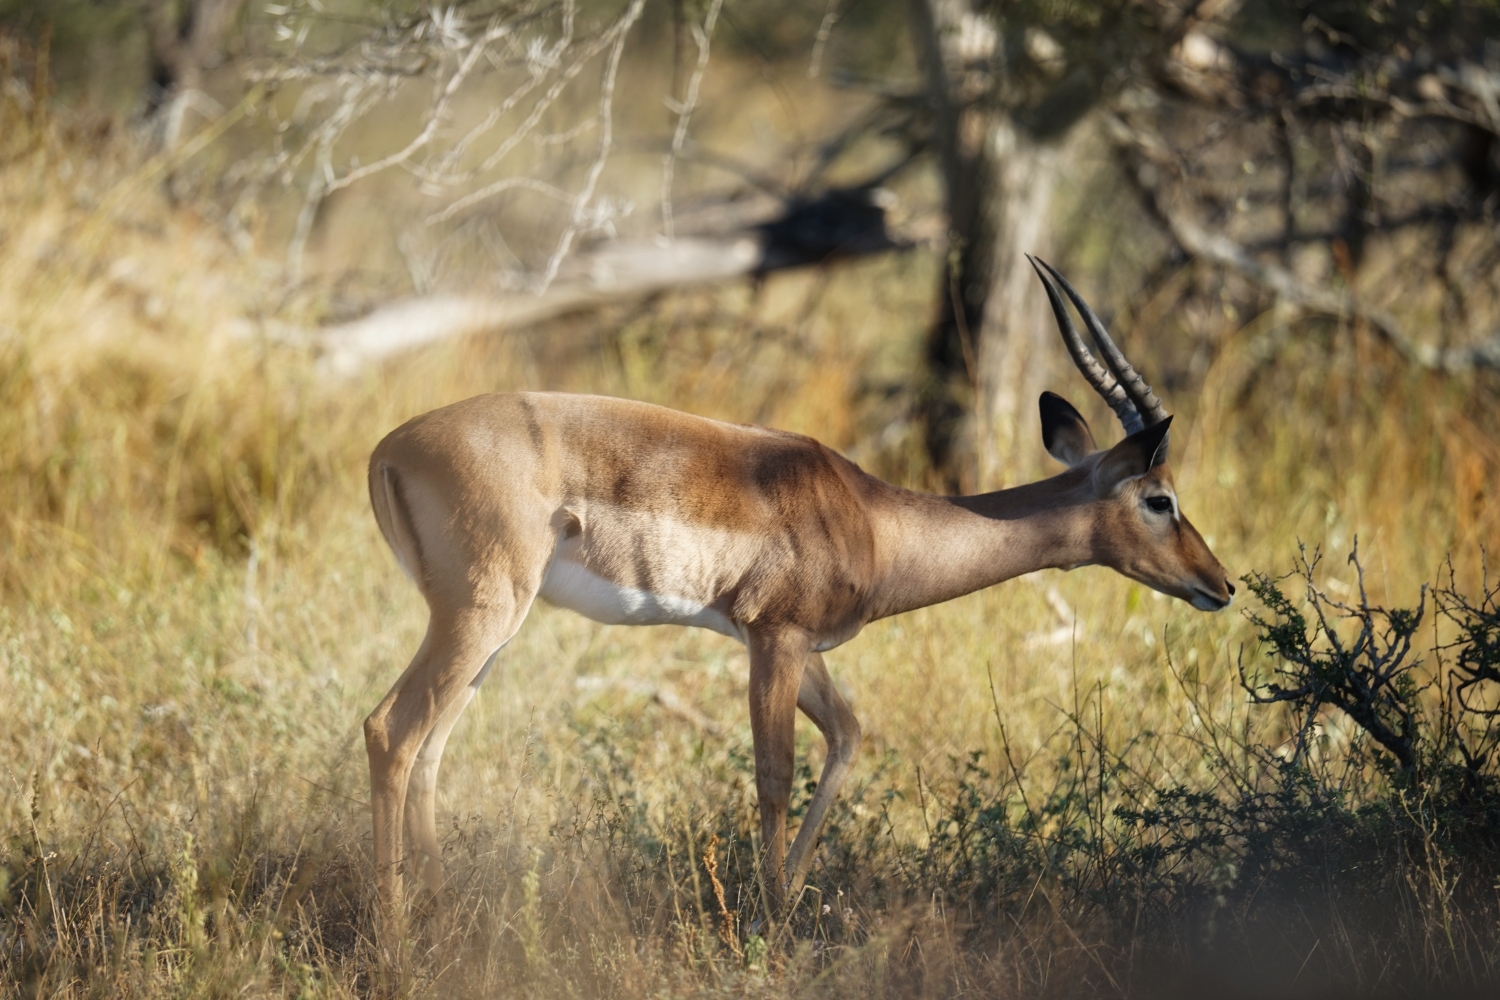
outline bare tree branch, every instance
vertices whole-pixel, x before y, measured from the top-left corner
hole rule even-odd
[[[1130,174],[1150,209],[1184,251],[1229,268],[1290,303],[1329,316],[1363,321],[1390,343],[1407,361],[1425,368],[1453,372],[1483,367],[1500,370],[1500,332],[1476,345],[1444,349],[1414,341],[1391,314],[1363,303],[1351,293],[1307,286],[1282,266],[1258,260],[1223,233],[1210,233],[1172,205],[1159,178],[1164,169],[1175,169],[1175,157],[1162,139],[1132,125],[1116,114],[1105,121],[1111,137],[1138,165]]]
[[[532,0],[504,9],[477,26],[466,20],[461,7],[432,8],[423,16],[384,22],[361,40],[331,54],[308,55],[310,33],[321,24],[317,5],[305,0],[267,7],[284,51],[248,74],[267,89],[299,88],[299,99],[290,120],[278,121],[271,154],[243,164],[233,173],[245,186],[232,220],[241,217],[267,182],[300,187],[303,202],[286,251],[287,274],[294,282],[300,276],[305,249],[323,202],[334,193],[395,169],[413,176],[423,194],[450,199],[427,215],[428,225],[444,223],[502,193],[526,191],[569,202],[571,208],[535,285],[544,289],[579,236],[609,226],[622,210],[596,194],[614,143],[612,115],[615,85],[627,36],[641,14],[645,0],[635,0],[603,27],[583,29],[574,0]],[[396,148],[362,164],[352,156],[345,163],[339,149],[359,123],[424,77],[432,79],[432,94],[413,134]],[[511,154],[527,139],[548,147],[570,146],[597,128],[599,135],[591,163],[574,191],[555,178],[542,179],[520,171],[496,177]],[[581,74],[603,54],[594,115],[548,136],[536,132]],[[490,104],[487,113],[452,135],[460,107],[473,106],[473,97]],[[497,127],[529,100],[521,119],[502,132]]]
[[[672,197],[675,164],[681,153],[686,139],[690,118],[698,103],[700,86],[709,61],[711,39],[724,0],[712,0],[702,26],[693,24],[692,31],[698,50],[698,56],[687,86],[683,101],[676,107],[677,119],[669,149],[663,158],[662,203],[663,232],[668,241],[675,238]]]
[[[614,212],[610,206],[602,205],[590,208],[596,187],[613,146],[613,98],[620,60],[629,29],[639,17],[644,7],[644,0],[633,0],[612,29],[613,41],[604,75],[599,102],[600,139],[597,155],[575,200],[568,225],[563,231],[540,279],[538,293],[544,292],[556,276],[561,263],[579,234],[609,226]]]

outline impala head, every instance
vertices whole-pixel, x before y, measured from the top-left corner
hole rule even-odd
[[[1087,468],[1095,506],[1093,547],[1096,561],[1161,592],[1183,599],[1202,611],[1217,611],[1229,605],[1235,590],[1226,572],[1199,533],[1181,512],[1167,459],[1171,419],[1159,399],[1118,349],[1100,320],[1073,287],[1057,271],[1034,257],[1030,259],[1043,283],[1069,353],[1085,379],[1116,412],[1128,436],[1108,450],[1097,450],[1091,431],[1081,414],[1063,398],[1047,391],[1040,399],[1044,444],[1051,455],[1074,468]],[[1097,345],[1104,364],[1095,358],[1076,329],[1063,301],[1063,293],[1074,304]]]

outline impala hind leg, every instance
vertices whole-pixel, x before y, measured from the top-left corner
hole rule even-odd
[[[519,608],[513,605],[505,608],[470,608],[454,613],[433,613],[426,636],[414,659],[363,726],[370,769],[375,865],[385,917],[399,924],[403,908],[400,864],[403,860],[402,819],[412,771],[425,744],[441,723],[450,729],[472,693],[471,685],[495,650],[509,640],[520,624]],[[434,746],[439,756],[447,733]],[[436,759],[430,763],[432,779],[436,778]]]
[[[826,757],[816,789],[787,857],[786,866],[789,890],[793,897],[800,891],[829,809],[835,800],[857,757],[862,738],[861,725],[829,675],[821,654],[813,652],[808,657],[803,671],[797,705],[817,726],[825,739]]]
[[[804,667],[810,652],[810,639],[804,634],[792,631],[753,633],[749,636],[750,667],[749,702],[755,762],[755,773],[762,832],[762,874],[769,897],[767,907],[778,912],[785,901],[786,818],[793,781],[795,738],[795,716]]]
[[[465,709],[476,694],[481,683],[501,651],[496,649],[476,675],[432,728],[423,743],[413,763],[405,796],[405,813],[407,837],[411,846],[416,874],[426,891],[435,897],[440,891],[443,877],[442,850],[437,831],[435,812],[435,791],[442,755],[452,730]]]

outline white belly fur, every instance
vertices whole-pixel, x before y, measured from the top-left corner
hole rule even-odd
[[[549,603],[570,609],[598,622],[608,624],[651,625],[668,624],[703,627],[743,642],[745,638],[734,624],[719,611],[684,598],[659,594],[619,585],[592,572],[576,562],[555,556],[548,567],[538,595]]]

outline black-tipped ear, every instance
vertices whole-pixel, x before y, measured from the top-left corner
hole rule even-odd
[[[1145,443],[1151,444],[1154,435],[1154,444],[1150,448],[1149,468],[1154,468],[1166,462],[1168,457],[1170,425],[1172,421],[1172,416],[1168,415],[1160,422],[1142,430],[1139,435]]]
[[[1169,416],[1163,420],[1125,438],[1107,452],[1095,473],[1096,481],[1104,491],[1111,491],[1127,480],[1140,477],[1167,460],[1170,425],[1173,417]]]
[[[1090,429],[1081,414],[1063,398],[1051,392],[1042,392],[1039,402],[1044,447],[1052,456],[1070,466],[1074,465],[1095,451],[1096,447]]]

